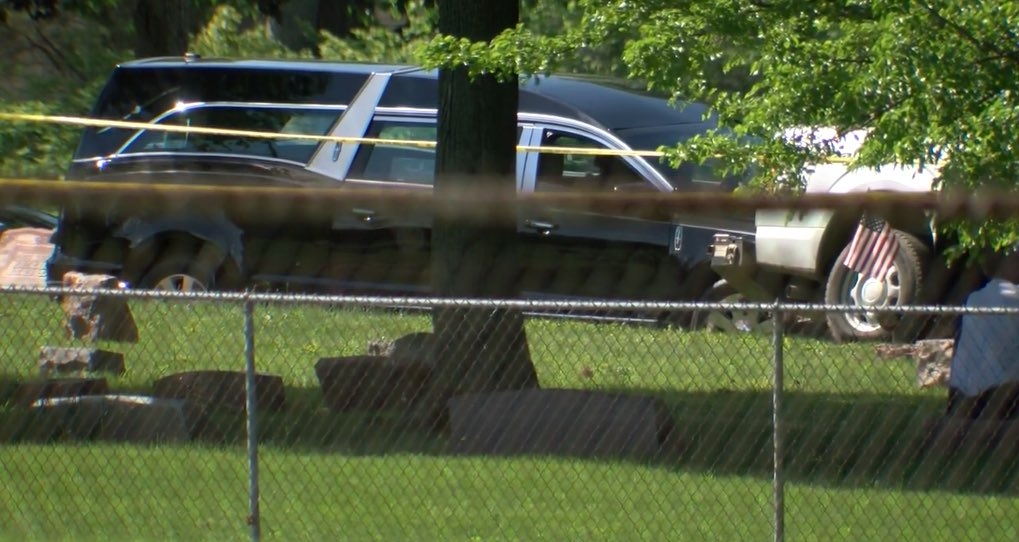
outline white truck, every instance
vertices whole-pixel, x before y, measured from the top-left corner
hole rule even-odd
[[[929,214],[920,209],[901,208],[885,217],[900,243],[892,268],[883,280],[868,278],[852,271],[843,264],[861,217],[853,210],[821,210],[802,212],[783,210],[763,210],[756,213],[754,239],[747,239],[725,234],[716,235],[712,249],[712,266],[742,298],[754,301],[771,301],[779,297],[791,300],[871,307],[892,307],[940,300],[949,281],[943,266],[938,271],[940,285],[926,284],[925,278],[932,267],[940,265],[940,250]],[[870,191],[922,192],[931,191],[937,168],[890,166],[878,168],[851,168],[846,163],[829,163],[813,167],[807,177],[806,193],[852,193]],[[899,319],[868,312],[827,313],[827,327],[835,340],[872,340],[889,338]],[[842,148],[849,154],[855,152],[852,140]]]

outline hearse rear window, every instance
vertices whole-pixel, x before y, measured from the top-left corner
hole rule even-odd
[[[203,104],[172,112],[158,120],[156,124],[218,128],[286,134],[325,135],[341,114],[342,108],[331,109],[302,107],[222,105],[209,105]],[[117,154],[162,153],[166,152],[231,154],[280,159],[304,164],[308,162],[320,142],[314,139],[286,138],[275,139],[232,135],[217,135],[187,132],[141,131]]]

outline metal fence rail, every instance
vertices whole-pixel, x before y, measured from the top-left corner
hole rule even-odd
[[[343,296],[9,288],[0,291],[0,472],[6,484],[0,491],[0,538],[389,539],[455,540],[524,539],[905,539],[1012,540],[1019,534],[1012,519],[1019,510],[1019,433],[1007,422],[961,422],[944,416],[947,375],[945,343],[914,345],[839,344],[799,334],[789,318],[859,308],[830,305],[485,300]],[[527,345],[540,388],[453,397],[439,422],[426,407],[431,373],[443,350],[428,339],[432,326],[428,308],[510,310],[526,311]],[[634,323],[633,313],[759,310],[773,319],[772,334],[727,334]],[[953,317],[960,314],[1019,315],[1019,310],[930,306],[899,309],[900,317]]]

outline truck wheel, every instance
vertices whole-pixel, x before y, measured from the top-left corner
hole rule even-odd
[[[149,270],[141,280],[139,286],[143,288],[164,291],[191,292],[204,292],[211,291],[216,284],[216,270],[197,263],[192,256],[181,254],[167,256],[157,261]]]
[[[770,313],[766,311],[746,310],[726,310],[716,309],[699,311],[694,313],[691,324],[691,329],[702,329],[710,331],[729,332],[771,332],[774,323]],[[746,301],[745,297],[724,279],[718,281],[702,296],[701,301],[713,303],[738,303]]]
[[[892,265],[884,280],[866,278],[843,265],[849,253],[849,245],[842,250],[830,272],[825,289],[825,303],[873,307],[896,307],[914,304],[920,291],[928,249],[919,239],[905,232],[893,230],[899,241],[899,249]],[[886,339],[891,335],[891,331],[903,316],[889,313],[828,313],[826,317],[829,329],[834,339],[838,341]]]

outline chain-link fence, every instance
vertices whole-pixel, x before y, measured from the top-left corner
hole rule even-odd
[[[932,340],[913,344],[837,343],[801,332],[809,315],[853,308],[772,304],[764,305],[489,301],[145,292],[133,290],[18,289],[0,293],[0,413],[1,539],[310,539],[389,540],[589,539],[714,540],[813,539],[1015,540],[1019,431],[1003,420],[969,421],[946,415],[951,342]],[[506,370],[489,393],[470,393],[442,368],[469,352],[468,364],[505,365],[509,351],[458,350],[432,333],[434,306],[446,312],[447,337],[495,315],[522,313],[526,340],[513,362],[532,368],[536,381]],[[725,333],[660,324],[664,313],[752,317],[768,322],[752,333]],[[956,317],[952,308],[910,309],[899,318]],[[1001,310],[984,318],[1015,319],[1015,311]],[[994,332],[986,320],[973,328]]]
[[[1015,193],[954,194],[931,190],[935,170],[859,168],[835,182],[828,169],[803,194],[723,194],[741,182],[708,164],[667,166],[656,148],[691,136],[669,105],[630,102],[592,87],[555,98],[548,93],[519,111],[516,166],[508,177],[458,176],[436,156],[433,86],[404,70],[337,72],[328,80],[282,64],[251,80],[244,63],[184,73],[167,61],[122,66],[94,109],[114,120],[0,113],[5,120],[86,126],[65,182],[0,178],[0,286],[0,323],[0,539],[683,540],[835,539],[1016,540],[1018,431],[1015,427],[1018,338],[1019,274],[987,283],[990,267],[960,265],[945,256],[970,234],[938,226],[959,217],[978,222],[1019,216]],[[650,123],[629,138],[598,119],[605,110],[646,111]],[[824,301],[825,306],[742,300]],[[367,297],[315,296],[338,291]],[[982,309],[952,307],[969,300]]]

